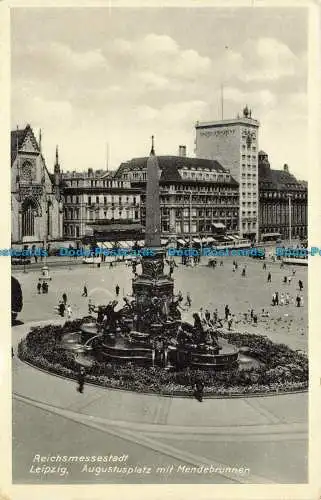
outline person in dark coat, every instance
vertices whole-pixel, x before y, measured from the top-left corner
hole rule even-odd
[[[119,296],[120,288],[118,284],[117,284],[115,288],[116,296],[118,297]]]
[[[303,284],[302,280],[299,280],[298,282],[299,286],[299,290],[302,291],[303,289]]]
[[[279,294],[277,291],[275,294],[275,305],[277,305],[278,307],[279,303]]]
[[[63,293],[62,297],[64,305],[66,306],[67,301],[67,297],[66,293]]]
[[[59,313],[61,317],[64,317],[65,310],[65,306],[64,302],[60,302],[58,307],[59,309]]]
[[[88,295],[88,292],[87,287],[85,284],[83,288],[83,292],[82,296],[85,297],[89,296]]]
[[[195,378],[195,388],[194,395],[196,399],[200,402],[202,402],[204,394],[204,389],[205,385],[203,379],[200,375],[197,375]]]
[[[230,312],[229,307],[227,304],[225,307],[225,319],[227,322]]]
[[[47,285],[45,281],[43,281],[42,286],[42,293],[44,294],[48,292],[47,287]]]
[[[78,376],[78,385],[79,383],[77,390],[78,392],[83,393],[84,386],[85,380],[85,371],[84,367],[81,367]]]
[[[271,273],[270,272],[268,273],[267,282],[270,283],[271,281]]]
[[[41,288],[42,288],[40,280],[37,284],[37,290],[39,295],[41,292]]]

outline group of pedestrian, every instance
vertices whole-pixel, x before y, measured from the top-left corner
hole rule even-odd
[[[64,317],[66,312],[68,320],[69,319],[71,319],[72,315],[72,309],[70,304],[67,305],[67,294],[64,292],[62,295],[62,300],[59,301],[58,308],[59,315],[62,317]]]
[[[37,284],[37,288],[38,294],[41,294],[41,290],[43,294],[47,294],[49,289],[49,286],[47,282],[45,281],[41,282],[40,279]]]

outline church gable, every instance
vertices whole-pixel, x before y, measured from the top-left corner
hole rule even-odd
[[[26,135],[22,145],[20,149],[21,152],[35,153],[39,153],[39,148],[37,142],[31,129],[29,129]]]

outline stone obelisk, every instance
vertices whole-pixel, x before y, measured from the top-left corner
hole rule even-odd
[[[155,154],[154,143],[154,136],[152,136],[152,144],[149,157],[147,161],[147,172],[146,195],[146,200],[145,204],[146,210],[145,237],[145,247],[154,248],[158,248],[161,246],[160,231],[161,228],[160,223],[160,207],[159,184],[159,168],[157,158]]]
[[[164,274],[164,263],[165,251],[161,246],[161,234],[159,180],[159,167],[154,148],[154,136],[152,136],[152,145],[150,154],[147,160],[147,170],[146,199],[145,203],[146,211],[145,234],[145,254],[142,258],[142,274],[133,279],[133,292],[136,297],[137,303],[141,305],[142,310],[152,302],[156,298],[160,299],[162,303],[168,303],[172,301],[173,296],[174,282],[172,278]]]

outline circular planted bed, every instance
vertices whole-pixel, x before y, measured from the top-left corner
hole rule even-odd
[[[285,392],[308,390],[308,360],[305,354],[292,350],[284,344],[278,344],[274,343],[266,337],[258,335],[234,333],[229,332],[221,335],[231,344],[237,346],[243,355],[258,361],[249,368],[245,369],[240,366],[233,369],[216,372],[200,372],[205,384],[205,395],[210,396],[231,396],[255,394],[287,393]],[[182,396],[192,394],[192,387],[195,372],[189,369],[182,371],[170,371],[159,367],[147,368],[129,364],[122,365],[94,360],[86,368],[86,382],[112,388],[147,393]],[[64,335],[79,330],[83,319],[70,322],[66,322],[64,326],[50,325],[33,328],[19,344],[18,353],[20,359],[46,371],[69,378],[76,378],[79,371],[79,363],[74,353],[63,348],[62,341]]]

